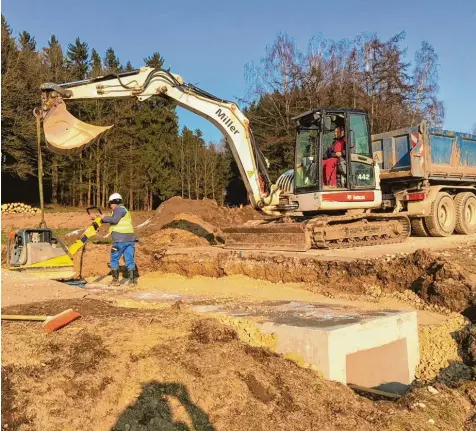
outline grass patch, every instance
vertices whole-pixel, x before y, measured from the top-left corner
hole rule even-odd
[[[82,208],[72,207],[52,206],[45,206],[44,211],[46,213],[60,213],[75,212],[79,212],[83,209]]]
[[[57,228],[59,229],[52,229],[53,232],[55,236],[62,238],[64,237],[71,232],[79,230],[79,228],[73,229],[61,228]]]
[[[8,241],[8,237],[9,233],[2,231],[1,234],[1,243],[2,245],[6,245]]]
[[[110,238],[99,238],[94,237],[88,241],[95,244],[112,244],[112,239]]]

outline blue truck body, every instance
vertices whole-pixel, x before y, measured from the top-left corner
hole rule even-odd
[[[381,182],[396,181],[428,180],[429,183],[461,184],[476,185],[476,135],[468,134],[433,128],[427,128],[425,122],[417,126],[397,130],[372,136],[372,145],[375,156],[381,168]]]

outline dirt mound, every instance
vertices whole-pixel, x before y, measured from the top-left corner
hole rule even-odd
[[[420,362],[416,371],[416,378],[423,381],[430,381],[435,378],[445,383],[450,383],[465,378],[471,378],[472,375],[471,370],[463,361],[461,353],[461,343],[455,335],[465,327],[466,322],[463,316],[455,314],[446,319],[442,324],[426,326],[419,328]]]
[[[472,325],[468,325],[464,330],[460,331],[456,337],[460,344],[460,350],[463,357],[464,361],[468,366],[475,367],[476,365],[476,325],[474,324]]]
[[[238,334],[232,329],[222,325],[215,319],[203,319],[196,322],[193,324],[191,332],[191,336],[190,338],[204,344],[215,342],[229,342],[238,339]]]
[[[188,247],[212,245],[220,244],[224,243],[223,232],[218,228],[204,221],[198,216],[190,214],[181,213],[174,216],[174,220],[158,231],[154,231],[152,227],[148,227],[148,235],[143,232],[141,234],[147,244],[165,245],[175,247]]]
[[[157,246],[170,247],[187,247],[206,246],[210,243],[204,238],[186,230],[182,230],[177,228],[165,228],[147,238],[148,244],[152,244]]]
[[[184,199],[180,197],[173,197],[160,205],[155,214],[147,225],[144,225],[143,229],[160,229],[177,220],[176,216],[180,214],[190,214],[213,226],[222,229],[231,226],[242,224],[249,220],[262,218],[263,216],[249,205],[242,208],[233,208],[221,207],[213,200],[208,199],[198,200]]]
[[[426,258],[423,268],[425,272],[414,282],[414,289],[418,295],[422,297],[426,302],[440,305],[455,311],[462,312],[468,309],[467,313],[471,313],[470,309],[475,306],[474,299],[476,295],[476,286],[468,276],[460,265],[443,257],[434,258],[431,254],[427,253],[430,259]]]
[[[92,300],[77,301],[59,301],[14,308],[7,311],[28,314],[42,313],[46,310],[53,313],[69,308],[76,308],[84,316],[52,336],[41,331],[33,324],[11,322],[2,325],[2,398],[15,408],[2,417],[2,428],[22,430],[45,429],[53,431],[67,429],[83,430],[98,429],[130,430],[179,429],[244,431],[249,430],[308,430],[312,429],[365,431],[370,430],[402,430],[463,429],[473,412],[470,400],[471,384],[463,390],[440,387],[436,396],[424,388],[416,389],[397,403],[382,401],[375,403],[360,397],[341,384],[323,380],[312,370],[304,369],[274,353],[247,345],[236,338],[236,333],[187,311],[174,310],[122,309]]]

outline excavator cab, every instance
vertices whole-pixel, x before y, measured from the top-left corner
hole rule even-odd
[[[295,117],[297,128],[295,157],[294,194],[301,195],[318,192],[335,191],[372,190],[376,189],[375,163],[373,158],[368,120],[367,114],[363,111],[339,109],[333,110],[316,109]]]

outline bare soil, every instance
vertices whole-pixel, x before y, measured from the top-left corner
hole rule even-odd
[[[2,326],[2,429],[31,430],[92,430],[292,430],[458,430],[469,429],[474,408],[475,382],[467,382],[451,388],[439,384],[436,396],[423,387],[415,389],[396,403],[385,401],[374,402],[359,396],[343,385],[323,380],[312,370],[300,368],[294,363],[266,350],[249,346],[241,341],[233,330],[212,319],[200,317],[178,307],[158,310],[117,308],[96,300],[56,301],[11,307],[2,311],[12,313],[55,313],[68,308],[76,308],[84,316],[53,335],[43,332],[33,323],[6,322]]]
[[[85,296],[85,292],[80,289],[58,282],[51,280],[42,280],[32,275],[15,273],[11,271],[2,271],[1,280],[1,299],[2,307],[6,307],[16,305],[48,300],[81,298]]]
[[[83,231],[90,225],[91,219],[85,211],[74,211],[69,212],[45,213],[45,219],[48,227],[52,229],[80,229]],[[41,220],[41,214],[30,215],[28,214],[2,214],[2,232],[8,233],[13,230],[20,228],[37,227]],[[134,225],[138,225],[151,216],[150,212],[139,211],[141,212],[134,212]],[[111,210],[105,210],[105,213],[109,213]],[[96,212],[92,212],[93,216],[97,214]]]
[[[171,272],[188,276],[202,275],[210,277],[220,277],[236,274],[282,283],[297,282],[305,284],[308,290],[327,288],[329,292],[336,291],[364,294],[373,286],[384,292],[402,292],[410,289],[427,303],[463,313],[476,322],[476,242],[467,237],[451,238],[455,244],[446,250],[419,250],[408,253],[397,253],[389,254],[387,249],[375,248],[380,250],[380,255],[373,257],[372,248],[347,251],[343,254],[309,253],[303,254],[287,253],[239,252],[222,250],[219,245],[223,242],[222,228],[263,217],[249,206],[242,208],[221,208],[212,200],[195,201],[175,197],[163,203],[155,213],[134,213],[134,220],[140,241],[136,248],[136,258],[141,275],[153,271]],[[110,244],[94,244],[89,242],[84,252],[75,255],[75,263],[78,274],[82,264],[82,277],[107,275]],[[74,228],[81,224],[84,228],[91,222],[86,213],[47,213],[48,225],[54,228]],[[2,219],[4,232],[12,226],[23,227],[38,223],[40,216],[4,215]],[[63,238],[70,244],[80,233]],[[104,237],[108,232],[105,226],[100,232],[99,237]]]
[[[146,240],[142,240],[136,247],[136,261],[142,275],[154,271],[184,275],[190,277],[199,275],[218,278],[231,275],[245,275],[252,278],[271,281],[277,283],[301,283],[304,289],[321,292],[344,292],[361,295],[365,295],[374,287],[385,293],[413,291],[426,303],[461,313],[476,322],[476,270],[472,261],[465,259],[465,265],[461,261],[462,254],[476,256],[476,245],[467,246],[463,248],[440,252],[421,250],[403,256],[385,257],[371,259],[347,260],[324,260],[316,256],[298,257],[260,252],[252,252],[244,253],[211,248],[205,238],[194,235],[187,231],[167,228],[159,231]],[[98,276],[108,273],[109,246],[100,244],[88,244],[83,257],[83,277]],[[175,249],[184,242],[191,246],[185,250]],[[76,256],[77,270],[79,270],[80,256]]]
[[[2,271],[2,312],[54,314],[68,308],[77,308],[84,316],[55,334],[45,334],[36,323],[3,322],[2,330],[2,428],[25,430],[47,429],[186,430],[269,430],[347,430],[465,430],[476,429],[476,385],[472,369],[476,364],[476,329],[448,317],[450,310],[461,313],[476,323],[476,242],[457,236],[431,241],[412,239],[407,244],[354,250],[305,253],[265,253],[228,251],[221,248],[222,229],[262,217],[251,208],[220,208],[212,201],[194,201],[174,198],[161,205],[155,213],[134,213],[133,218],[140,241],[136,249],[136,259],[141,276],[156,271],[188,277],[202,276],[205,284],[217,283],[217,289],[230,299],[235,289],[251,291],[248,299],[265,297],[261,285],[254,288],[249,280],[274,282],[269,289],[287,297],[319,293],[331,298],[346,295],[351,302],[361,299],[379,302],[389,298],[405,301],[414,309],[432,311],[442,321],[420,329],[422,360],[416,374],[424,381],[432,381],[439,392],[435,396],[424,387],[415,388],[397,403],[373,402],[360,397],[342,385],[322,380],[318,374],[266,350],[252,347],[242,341],[240,326],[230,321],[227,326],[194,314],[182,306],[136,309],[115,307],[95,299],[85,298],[82,291],[52,282],[16,278]],[[93,277],[107,274],[110,245],[88,243],[84,252],[74,257],[77,270],[82,257],[82,276]],[[81,213],[46,214],[51,228],[84,229],[90,224],[89,216]],[[39,216],[3,215],[2,231],[39,224]],[[241,287],[230,285],[230,277],[250,277],[239,281]],[[143,276],[138,289],[154,288]],[[182,283],[169,275],[170,290]],[[65,241],[72,242],[77,236],[69,234]],[[103,227],[100,238],[107,233]]]

